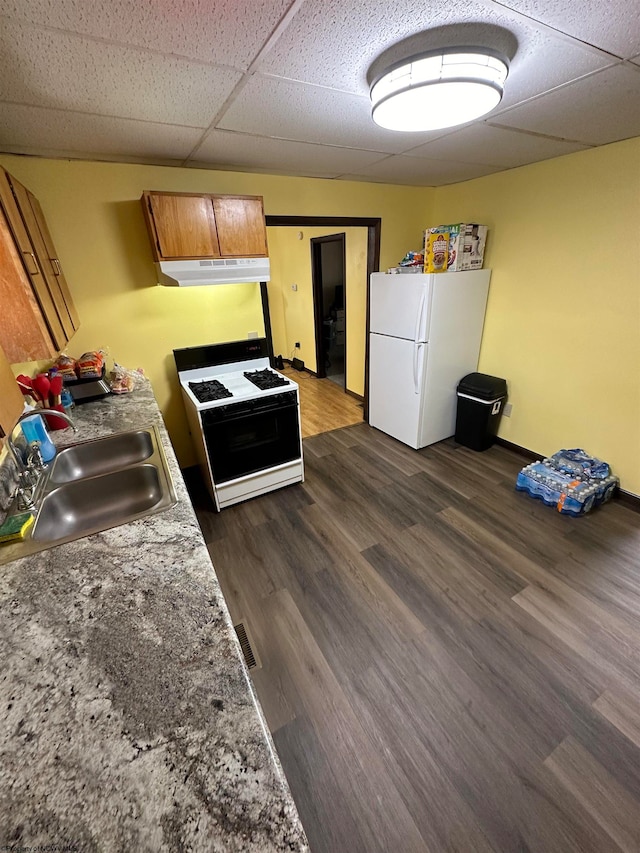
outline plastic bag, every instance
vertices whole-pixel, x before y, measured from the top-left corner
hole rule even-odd
[[[114,367],[110,375],[110,385],[112,393],[117,394],[131,393],[134,390],[138,380],[143,377],[144,374],[141,368],[133,370],[128,369],[114,362]]]

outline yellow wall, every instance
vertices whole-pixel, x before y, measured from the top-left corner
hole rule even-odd
[[[485,263],[493,272],[479,369],[508,378],[514,417],[502,421],[501,436],[523,446],[546,454],[565,446],[581,446],[610,462],[627,490],[640,495],[640,138],[435,190],[229,172],[118,164],[58,161],[1,155],[0,162],[28,186],[41,201],[83,322],[68,349],[74,355],[93,347],[109,347],[114,357],[128,367],[142,366],[151,379],[183,466],[194,462],[171,355],[172,348],[245,336],[250,331],[262,332],[258,286],[173,289],[158,287],[138,198],[144,189],[231,192],[263,195],[268,215],[382,216],[381,269],[395,265],[406,250],[420,247],[422,227],[448,221],[481,221],[491,227]]]
[[[621,478],[623,489],[640,495],[640,139],[634,139],[436,190],[436,217],[440,222],[477,221],[490,227],[485,263],[492,275],[479,370],[507,378],[514,415],[502,419],[500,436],[545,455],[563,447],[579,446],[608,461]]]
[[[407,249],[419,244],[425,210],[430,213],[431,190],[362,183],[355,183],[206,170],[43,159],[0,155],[0,162],[35,194],[41,203],[80,314],[81,326],[67,348],[74,357],[89,349],[108,348],[115,360],[128,367],[142,367],[150,378],[182,466],[195,462],[172,358],[172,348],[247,337],[248,331],[263,333],[261,304],[258,285],[175,288],[158,287],[139,199],[143,189],[263,195],[267,215],[350,216],[382,217],[381,267],[393,266]]]
[[[285,358],[300,357],[311,371],[317,371],[311,267],[310,239],[337,233],[345,233],[346,315],[346,385],[347,389],[362,396],[364,392],[364,369],[366,326],[367,254],[367,229],[363,227],[335,228],[307,228],[274,226],[267,229],[272,266],[269,287],[269,301],[275,353],[281,353]],[[302,345],[298,351],[293,350],[296,341]],[[291,284],[296,284],[298,289],[293,292]]]

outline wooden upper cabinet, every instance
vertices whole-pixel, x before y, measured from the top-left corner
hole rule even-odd
[[[27,192],[31,210],[37,230],[33,229],[32,236],[37,235],[36,241],[39,256],[44,264],[46,277],[51,283],[51,292],[56,295],[56,304],[64,325],[67,329],[69,339],[79,327],[79,317],[74,303],[52,239],[41,207],[38,201],[31,192]],[[67,315],[70,322],[68,326],[66,320]]]
[[[159,259],[175,259],[220,257],[216,227],[212,203],[210,197],[197,195],[148,192],[142,197],[146,199],[145,212],[150,233]]]
[[[258,197],[228,196],[213,196],[213,207],[216,221],[221,257],[238,257],[267,256],[266,232],[262,198]]]
[[[23,410],[24,399],[18,387],[9,363],[8,357],[0,347],[0,440],[9,434]]]
[[[151,241],[154,260],[249,257],[264,257],[268,255],[262,198],[253,196],[227,196],[223,195],[170,193],[145,191],[142,197],[143,210]]]
[[[0,304],[2,308],[0,316],[0,346],[11,363],[37,360],[48,357],[55,352],[54,342],[35,295],[31,281],[13,239],[4,211],[0,208]],[[33,268],[38,266],[32,261]]]
[[[53,357],[64,348],[79,325],[78,316],[40,206],[36,198],[19,182],[4,170],[0,168],[0,233],[2,264],[0,288],[3,310],[0,325],[0,342],[10,362],[29,361]]]

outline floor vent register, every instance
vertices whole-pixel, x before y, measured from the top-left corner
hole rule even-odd
[[[259,668],[259,662],[253,651],[251,643],[244,624],[243,623],[239,623],[234,626],[245,660],[248,669]]]

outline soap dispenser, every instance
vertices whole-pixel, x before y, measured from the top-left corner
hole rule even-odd
[[[45,463],[49,463],[56,456],[56,448],[49,436],[41,415],[34,413],[32,417],[25,418],[20,425],[28,447],[34,442],[38,442],[40,446],[40,451],[42,458]]]

